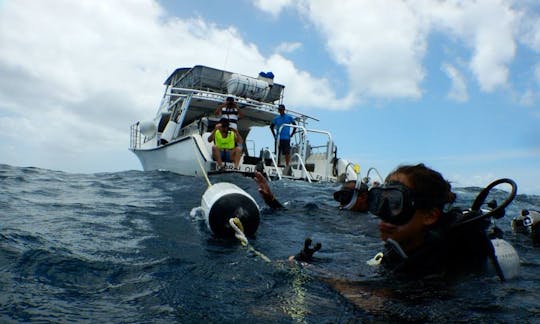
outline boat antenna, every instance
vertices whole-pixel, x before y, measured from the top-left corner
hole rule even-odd
[[[201,161],[200,161],[198,153],[196,149],[195,137],[192,137],[194,145],[193,144],[194,153],[202,173],[207,183],[208,187],[211,187],[212,185],[212,184],[209,179],[207,173],[204,168]]]

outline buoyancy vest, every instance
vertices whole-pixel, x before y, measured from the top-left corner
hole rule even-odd
[[[215,136],[215,144],[217,148],[222,149],[233,149],[235,146],[235,135],[233,131],[229,130],[227,136],[223,138],[221,131],[216,131]]]

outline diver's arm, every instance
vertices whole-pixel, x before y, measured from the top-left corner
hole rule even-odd
[[[261,196],[265,202],[269,207],[273,209],[277,209],[284,208],[282,204],[278,201],[272,193],[268,184],[262,173],[261,173],[257,171],[254,178],[256,183],[258,184],[258,190]]]

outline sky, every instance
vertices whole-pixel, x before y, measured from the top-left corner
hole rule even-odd
[[[155,1],[149,0],[68,1],[0,0],[0,163],[25,167],[29,166],[75,173],[112,172],[141,169],[140,163],[129,150],[129,127],[134,122],[154,118],[164,90],[163,82],[176,68],[203,65],[256,77],[260,71],[275,73],[275,82],[285,85],[284,102],[286,108],[318,118],[307,127],[330,131],[337,146],[339,156],[358,163],[363,171],[375,166],[383,176],[400,164],[423,163],[441,172],[455,187],[476,186],[482,187],[499,178],[512,178],[518,183],[520,193],[540,195],[540,0],[409,0],[308,1],[304,0]],[[253,131],[253,136],[264,146],[271,142],[270,130]]]

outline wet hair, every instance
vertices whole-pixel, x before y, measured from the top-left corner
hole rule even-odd
[[[387,176],[386,181],[392,176],[397,174],[401,174],[406,176],[410,182],[411,188],[414,192],[415,196],[421,197],[424,202],[430,202],[426,206],[431,205],[432,207],[436,207],[442,210],[446,204],[450,204],[454,202],[457,196],[451,191],[451,184],[438,172],[421,163],[416,165],[403,165],[399,166]]]

